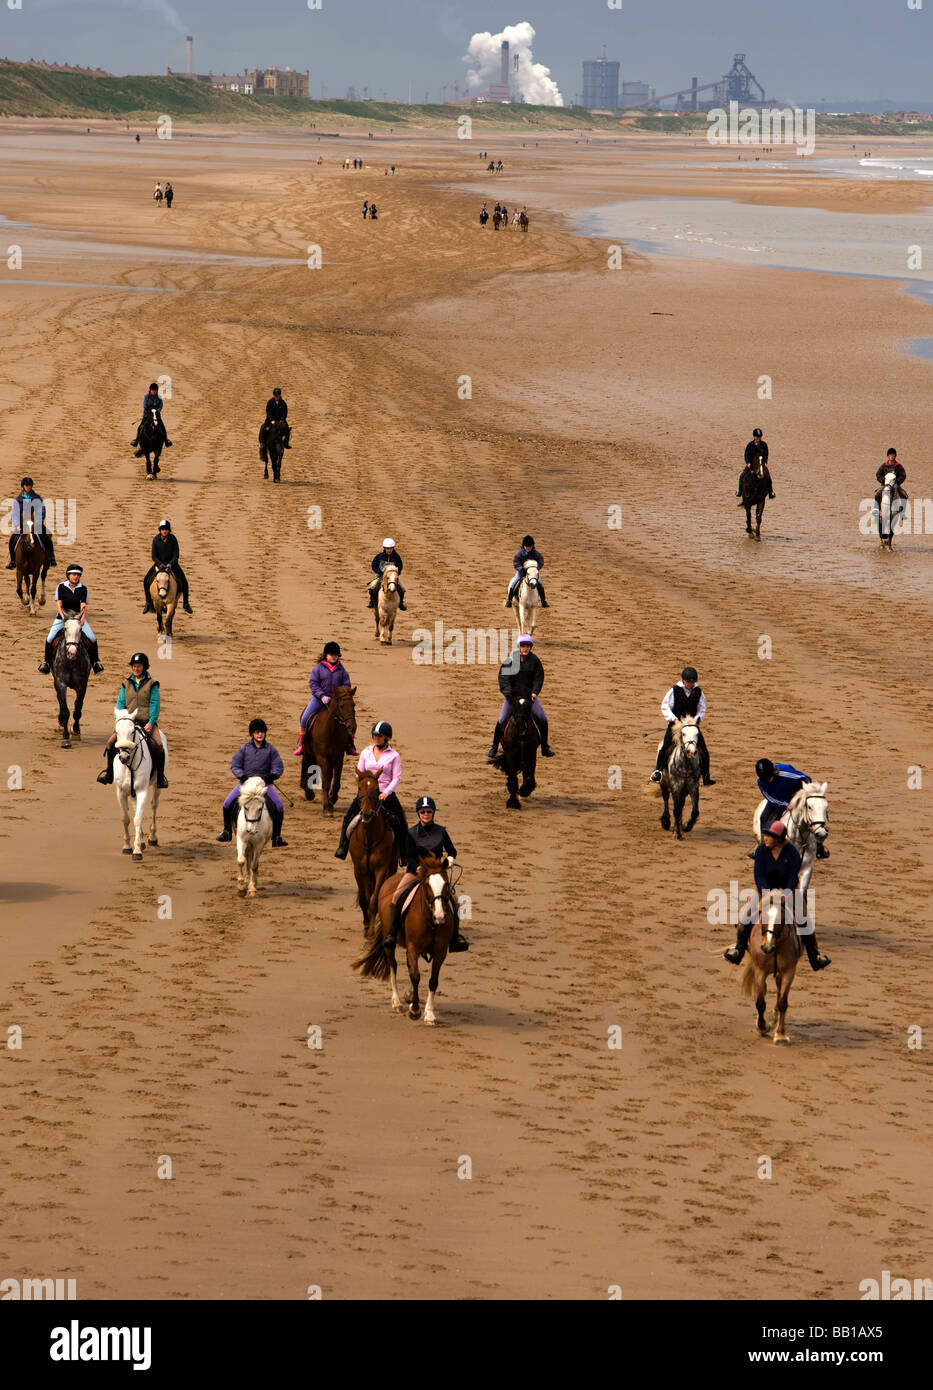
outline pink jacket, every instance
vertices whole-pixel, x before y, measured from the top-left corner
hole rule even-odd
[[[394,792],[401,780],[401,759],[399,753],[388,744],[382,752],[382,756],[377,760],[372,744],[361,752],[358,764],[358,772],[366,771],[378,775],[380,791],[387,796]]]

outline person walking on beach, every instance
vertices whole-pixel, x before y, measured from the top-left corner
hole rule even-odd
[[[368,200],[365,200],[362,209],[362,217],[364,221],[367,217],[369,212],[369,205]]]
[[[164,195],[166,206],[170,211],[174,196],[174,191],[171,182],[167,181],[164,190]]]

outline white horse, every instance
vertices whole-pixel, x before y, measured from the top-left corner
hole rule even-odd
[[[392,644],[392,635],[400,601],[398,593],[398,569],[392,565],[387,565],[383,573],[377,596],[375,625],[377,637],[382,644]]]
[[[798,884],[798,888],[805,904],[815,861],[817,850],[827,837],[828,803],[826,797],[828,782],[820,784],[806,782],[794,796],[779,819],[786,827],[788,841],[800,852],[802,861]],[[753,818],[753,830],[759,841],[761,834],[761,816],[768,803],[763,800],[757,808]]]
[[[537,621],[537,616],[541,601],[538,586],[539,567],[535,560],[526,560],[523,565],[523,573],[516,586],[515,595],[518,611],[520,632],[533,636]]]
[[[236,825],[238,891],[241,897],[256,896],[260,856],[272,835],[272,820],[266,802],[266,784],[262,777],[251,777],[242,784],[238,800],[239,807]]]
[[[160,793],[155,769],[144,730],[126,710],[115,709],[116,755],[114,762],[114,785],[124,824],[124,854],[131,854],[134,861],[143,860],[143,826],[146,807],[151,798],[152,819],[148,845],[158,846],[156,815]],[[130,812],[129,803],[131,796],[136,802],[133,845],[130,844]],[[167,762],[167,742],[163,732],[161,736]]]
[[[885,472],[884,483],[878,513],[878,524],[881,550],[893,550],[894,527],[901,518],[904,510],[904,502],[898,492],[895,470]]]

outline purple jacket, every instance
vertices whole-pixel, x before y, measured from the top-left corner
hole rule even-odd
[[[231,764],[231,771],[240,782],[252,777],[262,777],[268,786],[284,773],[284,765],[276,748],[266,742],[258,749],[251,738],[234,754]]]
[[[340,661],[332,669],[325,661],[321,661],[313,668],[309,678],[309,685],[313,696],[323,702],[325,697],[330,698],[338,686],[351,686],[350,677]]]

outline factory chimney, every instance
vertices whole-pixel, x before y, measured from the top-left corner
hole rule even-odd
[[[502,86],[508,87],[510,76],[509,51],[509,41],[503,41],[500,48],[501,60],[501,66],[500,81]]]
[[[186,75],[189,77],[193,76],[193,36],[186,36]]]

